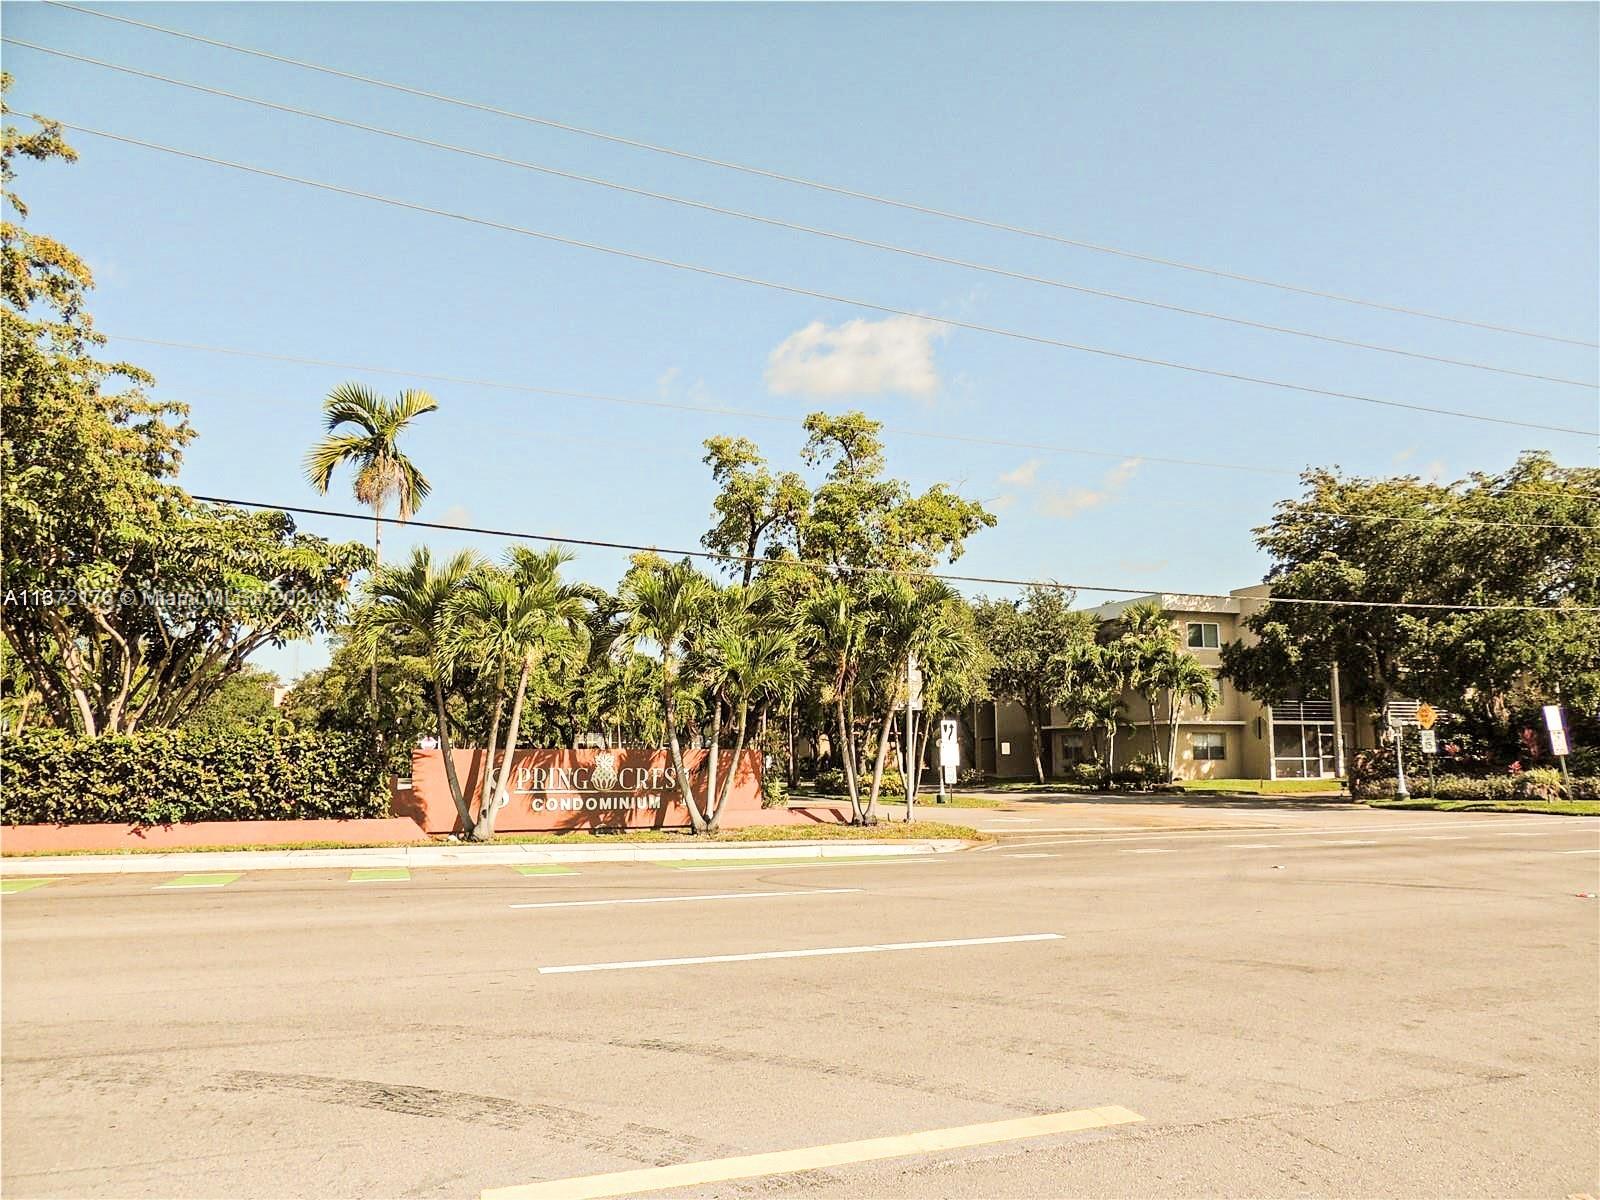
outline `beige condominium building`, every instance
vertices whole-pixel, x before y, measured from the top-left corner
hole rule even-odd
[[[1335,714],[1333,673],[1305,680],[1299,701],[1268,706],[1221,677],[1221,648],[1233,640],[1254,640],[1242,620],[1266,602],[1266,584],[1231,591],[1227,598],[1157,593],[1102,605],[1091,611],[1105,623],[1115,622],[1128,607],[1143,602],[1157,601],[1177,625],[1179,644],[1216,675],[1220,702],[1208,713],[1196,707],[1179,707],[1176,774],[1180,778],[1334,778],[1344,773],[1344,757],[1374,743],[1370,719],[1346,704]],[[974,713],[977,768],[995,777],[1033,776],[1031,733],[1024,710],[1012,701],[981,704]],[[1077,762],[1106,761],[1105,735],[1075,728],[1059,708],[1052,706],[1043,723],[1043,764],[1047,776],[1066,776]],[[1118,731],[1114,753],[1119,766],[1150,755],[1160,746],[1164,754],[1167,722],[1164,700],[1159,698],[1154,721],[1144,698],[1130,692],[1123,696],[1127,724]]]

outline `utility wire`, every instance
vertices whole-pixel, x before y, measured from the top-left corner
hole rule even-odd
[[[949,317],[920,313],[912,310],[666,258],[505,223],[171,147],[70,122],[58,121],[59,126],[92,136],[265,177],[555,243],[823,301],[927,321],[935,324],[1110,358],[1301,393],[1513,427],[1590,437],[1600,436],[1600,430],[1542,424],[1477,413],[1368,396],[1090,346],[1045,336]]]
[[[1381,302],[1114,247],[1000,221],[983,218],[722,159],[435,92],[229,42],[57,0],[43,0],[51,6],[254,57],[464,108],[654,153],[913,212],[1133,260],[1324,299],[1478,329],[1597,349],[1597,342],[1436,313],[1410,307]]]
[[[383,516],[374,518],[374,514],[267,503],[234,498],[193,494],[193,498],[202,502],[364,522],[376,520],[391,525],[567,545],[694,558],[738,565],[794,565],[826,574],[865,575],[901,575],[913,578],[1012,587],[1034,587],[1062,591],[1133,595],[1160,593],[1205,599],[1236,600],[1241,597],[1223,593],[1190,592],[1177,589],[1132,588],[1081,583],[969,575],[928,571],[898,571],[883,567],[858,567],[799,559],[771,559],[691,549],[677,549],[599,539],[543,534]],[[1457,604],[1280,597],[1268,596],[1269,602],[1312,606],[1455,611],[1529,611],[1559,613],[1600,612],[1600,606],[1554,606],[1503,604]]]
[[[1353,348],[1584,389],[1596,390],[1600,384],[1362,341],[1314,331],[1279,325],[1096,288],[1073,282],[944,255],[713,204],[416,135],[193,82],[60,50],[17,38],[3,37],[0,41],[64,59],[247,104],[425,147],[697,210],[936,263],[1154,309]]]
[[[726,407],[627,397],[344,362],[184,342],[102,333],[105,337],[119,341],[371,373],[621,405],[699,413],[803,426],[804,418]],[[883,425],[883,432],[895,435],[1059,454],[1087,456],[1115,461],[1203,467],[1297,477],[1293,470],[1149,455],[1139,452],[1113,452]],[[1575,523],[1496,521],[1443,515],[1416,517],[1303,508],[1296,501],[1292,516],[1313,516],[1357,522],[1389,522],[1428,525],[1462,525],[1490,528],[1519,528],[1600,531],[1600,526]]]

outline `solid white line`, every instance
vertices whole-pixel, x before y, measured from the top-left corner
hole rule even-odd
[[[1045,852],[1043,853],[1017,853],[1004,855],[1003,857],[1019,859],[1035,859],[1057,857],[1052,853]]]
[[[1117,1105],[1035,1116],[798,1149],[631,1170],[483,1190],[479,1200],[589,1200],[690,1187],[698,1187],[741,1179],[777,1176],[898,1157],[920,1155],[1143,1121],[1141,1114]]]
[[[1377,840],[1350,840],[1346,839],[1329,841],[1322,844],[1333,846],[1369,846],[1378,844]]]
[[[1600,848],[1593,848],[1591,849],[1585,849],[1558,851],[1558,853],[1569,854],[1600,854]]]
[[[944,948],[1057,940],[1063,936],[1055,932],[982,938],[877,944],[664,959],[642,960],[538,967],[539,974],[557,974],[709,964],[873,953],[907,950]]]
[[[1457,821],[1410,823],[1400,825],[1356,826],[1347,829],[1325,828],[1294,830],[1251,829],[1257,836],[1278,837],[1336,837],[1343,833],[1362,832],[1385,832],[1404,833],[1422,829],[1454,828],[1458,829],[1505,828],[1511,825],[1546,823],[1554,818],[1534,817],[1500,821],[1479,821],[1464,823]],[[1150,833],[1116,837],[1053,839],[1025,843],[1031,846],[1113,844],[1119,842],[1167,840],[1195,840],[1239,835],[1240,829],[1217,831],[1183,831],[1168,833]]]
[[[1230,845],[1224,848],[1241,849],[1264,849],[1271,848],[1275,849],[1280,847],[1275,847],[1269,844],[1256,843],[1254,844],[1236,844]]]
[[[865,866],[930,864],[947,861],[944,856],[895,855],[858,859],[839,860],[821,857],[800,862],[736,864],[696,867],[674,868],[682,873],[784,869],[833,865],[844,867]]]
[[[518,903],[508,905],[513,909],[533,909],[688,902],[847,894],[863,892],[861,888],[833,888],[827,889],[785,891],[752,892],[595,900]]]
[[[1121,853],[1138,854],[1163,853],[1173,853],[1178,851],[1172,848],[1143,848],[1141,849],[1122,849],[1117,852]]]

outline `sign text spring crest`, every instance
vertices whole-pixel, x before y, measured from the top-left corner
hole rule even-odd
[[[677,786],[677,771],[672,765],[619,766],[617,751],[596,751],[592,765],[521,765],[514,770],[512,790],[513,797],[525,797],[528,812],[621,812],[632,810],[655,811],[662,809],[664,800]]]
[[[508,787],[495,826],[502,832],[637,828],[687,828],[691,819],[681,797],[680,770],[666,750],[647,749],[569,750],[533,748],[516,750]],[[459,824],[439,749],[418,749],[414,753],[410,793],[398,793],[395,811],[416,817],[430,833],[450,833]],[[761,815],[761,756],[748,748],[737,763],[728,751],[720,755],[719,775],[733,769],[733,785],[723,809],[723,823],[731,828]],[[691,793],[703,810],[708,782],[705,750],[684,750],[680,759]],[[456,772],[466,795],[475,796],[481,779],[482,750],[452,750]]]

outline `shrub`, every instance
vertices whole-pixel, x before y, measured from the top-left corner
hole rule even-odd
[[[0,739],[0,823],[125,823],[149,825],[211,820],[257,820],[372,817],[387,815],[388,801],[381,766],[368,740],[353,735],[262,730],[208,733],[163,729],[129,735],[83,739],[46,730]]]
[[[957,778],[957,786],[981,785],[986,781],[986,774],[976,767],[968,766],[959,768]]]
[[[1097,763],[1091,762],[1081,762],[1073,765],[1069,774],[1069,778],[1076,783],[1092,786],[1098,786],[1102,783],[1104,774],[1103,768]]]
[[[1436,777],[1431,791],[1433,799],[1455,801],[1508,802],[1519,798],[1517,790],[1518,782],[1509,775],[1501,775],[1477,778],[1465,776],[1444,775]],[[1418,795],[1429,792],[1425,778],[1417,786]]]
[[[788,795],[787,783],[781,772],[767,772],[764,778],[761,808],[781,807],[787,805]]]
[[[847,783],[842,769],[834,767],[817,770],[813,782],[814,789],[821,793],[842,795],[847,793]]]

